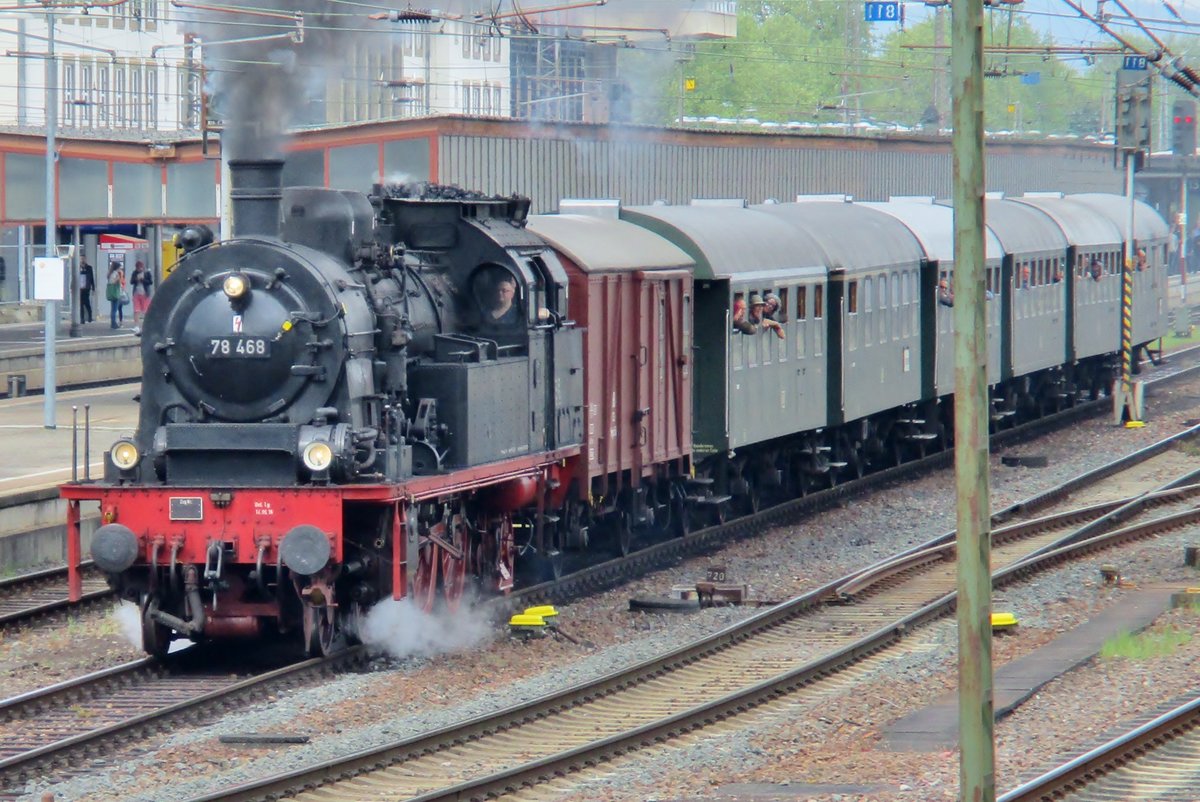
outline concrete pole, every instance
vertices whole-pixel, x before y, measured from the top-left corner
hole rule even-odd
[[[995,802],[995,779],[990,558],[990,505],[988,443],[988,409],[984,226],[984,201],[983,8],[983,0],[953,0],[951,56],[954,231],[955,417],[955,468],[957,495],[957,617],[959,652],[960,799],[975,802]]]
[[[45,246],[47,257],[54,258],[56,254],[55,151],[57,116],[57,67],[55,55],[55,20],[52,11],[46,14],[48,48],[45,66],[46,96],[45,101],[46,136],[46,174],[45,178],[46,220]],[[58,319],[57,301],[46,301],[45,312],[44,374],[44,428],[56,429],[56,343]]]
[[[1178,225],[1179,231],[1179,239],[1177,251],[1181,279],[1180,288],[1181,302],[1186,303],[1187,299],[1187,257],[1188,249],[1187,242],[1189,234],[1188,197],[1188,182],[1186,157],[1181,157],[1181,172]],[[1182,332],[1185,328],[1176,328]]]

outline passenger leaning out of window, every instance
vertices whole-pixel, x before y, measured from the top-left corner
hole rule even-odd
[[[1147,253],[1145,248],[1138,248],[1135,266],[1135,270],[1138,272],[1142,272],[1150,268],[1149,267]]]
[[[948,283],[947,279],[943,278],[939,280],[937,291],[937,300],[939,304],[950,307],[954,306],[954,294]]]
[[[736,305],[740,302],[735,301],[734,317],[734,328],[745,334],[751,334],[762,333],[768,330],[773,330],[778,338],[782,339],[786,336],[782,324],[766,316],[766,305],[760,293],[751,293],[749,303],[749,312],[745,314],[741,313]]]

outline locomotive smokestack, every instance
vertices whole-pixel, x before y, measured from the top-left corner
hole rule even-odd
[[[281,190],[283,161],[278,159],[240,159],[229,161],[231,181],[230,197],[232,208],[232,233],[233,237],[252,236],[279,237],[280,228]]]

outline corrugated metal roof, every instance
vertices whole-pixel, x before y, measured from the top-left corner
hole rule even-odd
[[[946,206],[930,202],[897,199],[887,202],[869,202],[860,204],[893,216],[907,226],[917,238],[925,252],[926,258],[931,261],[935,261],[944,266],[954,263],[954,250],[953,210]],[[995,235],[990,229],[985,229],[986,259],[999,261],[1003,256],[1003,249]]]
[[[1123,239],[1120,231],[1106,215],[1098,214],[1095,208],[1070,198],[1041,196],[1026,196],[1018,198],[1011,198],[1013,202],[1024,203],[1037,207],[1052,217],[1064,232],[1069,242],[1075,245],[1086,247],[1119,245]]]
[[[985,218],[987,226],[993,231],[1006,253],[1036,253],[1048,251],[1065,251],[1068,243],[1062,230],[1054,220],[1044,212],[1027,204],[1001,199],[988,199],[985,204]]]
[[[810,272],[815,275],[824,275],[824,259],[820,248],[811,238],[766,214],[744,208],[693,206],[643,206],[622,208],[622,218],[667,238],[697,261],[696,278],[731,278],[737,275],[767,271]]]
[[[1105,215],[1117,226],[1119,231],[1124,232],[1127,224],[1129,204],[1128,196],[1091,193],[1068,195],[1069,199],[1091,206]],[[1134,200],[1134,239],[1141,241],[1156,239],[1165,239],[1169,234],[1169,227],[1160,215],[1150,206],[1140,201]]]
[[[821,202],[756,205],[752,208],[777,218],[810,236],[824,252],[829,269],[842,269],[851,272],[887,267],[919,264],[924,256],[920,243],[910,230],[896,218],[861,204]]]
[[[533,215],[528,218],[527,228],[549,241],[554,247],[567,255],[585,272],[602,271],[622,271],[646,269],[692,268],[695,262],[685,252],[668,241],[632,223],[589,215],[561,214],[557,215]]]

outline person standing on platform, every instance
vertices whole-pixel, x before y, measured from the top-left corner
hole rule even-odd
[[[80,266],[78,287],[79,293],[80,324],[85,324],[94,321],[92,301],[95,291],[96,281],[93,267],[83,258]]]
[[[117,329],[123,321],[122,307],[124,290],[124,271],[119,262],[111,262],[109,271],[107,276],[106,297],[110,304],[110,323],[112,329]]]
[[[142,261],[136,261],[135,269],[130,278],[131,292],[133,307],[133,321],[136,327],[148,309],[153,281],[151,274]]]

